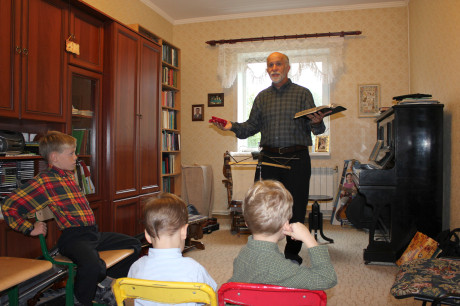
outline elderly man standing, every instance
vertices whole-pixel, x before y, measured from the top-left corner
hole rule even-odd
[[[249,118],[246,122],[240,123],[227,121],[225,126],[217,122],[213,123],[220,129],[233,131],[238,138],[244,139],[261,131],[262,161],[269,163],[278,163],[290,167],[290,169],[263,165],[260,169],[262,179],[270,179],[280,181],[292,195],[294,200],[293,213],[290,223],[299,222],[304,223],[308,201],[310,175],[311,177],[311,164],[308,147],[312,145],[311,132],[316,135],[325,132],[325,127],[323,120],[324,114],[320,112],[295,119],[294,115],[300,111],[315,107],[313,97],[310,91],[306,88],[293,83],[287,76],[290,69],[289,58],[284,53],[274,52],[267,57],[267,71],[272,81],[272,85],[259,93],[255,99]],[[286,258],[302,263],[302,258],[298,255],[303,242],[293,240],[288,236],[284,253]],[[256,181],[259,177],[259,168],[254,176]]]

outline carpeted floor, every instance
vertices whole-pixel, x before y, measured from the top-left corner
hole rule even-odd
[[[395,299],[390,293],[390,289],[397,271],[397,267],[392,265],[365,265],[363,261],[363,249],[367,247],[368,241],[368,235],[363,231],[348,227],[333,226],[325,220],[324,231],[326,236],[334,239],[334,244],[328,244],[329,250],[334,267],[338,276],[338,285],[326,291],[328,298],[328,305],[338,305],[342,306],[367,305],[377,306],[382,305],[421,305],[421,301],[416,301],[411,298],[400,300]],[[218,284],[219,287],[231,277],[233,260],[237,255],[240,249],[247,241],[247,235],[232,235],[230,231],[230,220],[226,218],[218,219],[220,229],[204,236],[201,240],[205,245],[205,250],[191,250],[184,255],[193,258],[203,265]],[[304,247],[300,254],[304,259],[304,264],[308,264],[307,253]],[[285,239],[279,243],[280,249],[284,249]],[[322,243],[321,237],[318,242]]]

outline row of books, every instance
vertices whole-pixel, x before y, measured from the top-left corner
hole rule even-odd
[[[175,94],[177,94],[173,91],[162,91],[161,100],[162,106],[173,108],[175,107]]]
[[[162,151],[179,151],[180,149],[180,134],[164,131],[162,133]]]
[[[176,67],[178,67],[178,50],[175,48],[165,44],[161,47],[163,47],[162,54],[162,60],[167,63]]]
[[[171,154],[166,154],[162,156],[162,174],[174,174],[175,172],[175,155]]]
[[[165,129],[177,129],[176,111],[172,110],[162,110],[162,114],[163,118],[162,123],[162,128]]]
[[[162,180],[162,187],[163,185],[162,191],[164,192],[173,193],[174,191],[174,177],[163,177]]]
[[[178,77],[178,71],[170,68],[168,67],[163,67],[162,70],[162,84],[168,85],[174,87],[178,87],[178,81],[177,83]]]
[[[91,151],[90,145],[91,141],[90,134],[91,133],[90,129],[80,128],[73,128],[72,132],[72,136],[76,138],[76,154],[79,155],[89,155]]]
[[[75,169],[74,172],[75,179],[81,190],[85,195],[92,194],[96,193],[95,192],[95,187],[92,181],[91,177],[90,168],[84,163],[85,162],[80,160]]]

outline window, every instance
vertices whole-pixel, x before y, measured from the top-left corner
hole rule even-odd
[[[244,71],[238,74],[238,122],[245,122],[248,118],[255,98],[260,91],[271,85],[271,81],[266,71],[266,63],[265,58],[260,60],[247,60]],[[318,106],[330,104],[329,99],[329,83],[322,81],[322,78],[311,69],[300,69],[301,64],[294,62],[290,63],[291,68],[288,76],[293,82],[309,89],[312,93],[316,106]],[[260,137],[260,133],[245,139],[238,139],[238,152],[255,151],[259,149]],[[315,62],[316,68],[321,72],[326,59]],[[323,135],[329,135],[329,122],[330,118],[326,117],[324,121],[327,129]],[[313,144],[311,154],[315,154],[314,150],[315,146],[315,138],[312,133]]]

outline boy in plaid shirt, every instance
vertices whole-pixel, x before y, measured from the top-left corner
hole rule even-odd
[[[10,227],[27,235],[34,236],[41,234],[46,235],[47,231],[46,223],[40,222],[31,223],[28,218],[29,215],[48,206],[54,214],[58,226],[62,233],[58,241],[59,250],[61,254],[70,258],[78,266],[75,281],[75,295],[79,303],[86,305],[92,305],[92,301],[95,296],[98,285],[107,275],[113,278],[125,277],[132,263],[138,259],[141,248],[139,240],[129,236],[117,233],[99,232],[92,209],[76,182],[73,174],[76,164],[77,158],[75,154],[76,144],[76,139],[69,135],[55,131],[50,131],[39,140],[39,152],[49,165],[48,169],[42,172],[15,190],[6,197],[1,207],[5,220]],[[121,249],[130,249],[134,249],[134,253],[122,261],[106,271],[105,263],[99,258],[98,251]]]

